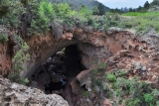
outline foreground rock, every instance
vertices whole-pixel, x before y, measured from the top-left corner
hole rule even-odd
[[[16,83],[11,83],[8,79],[4,79],[1,75],[0,77],[0,106],[69,106],[67,102],[60,96],[55,94],[48,95],[44,94],[41,90],[34,88],[24,86]]]

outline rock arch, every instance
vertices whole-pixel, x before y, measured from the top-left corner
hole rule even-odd
[[[39,65],[52,55],[63,48],[73,44],[77,44],[79,46],[78,47],[82,53],[82,62],[86,68],[90,68],[93,64],[96,64],[93,62],[97,61],[106,63],[107,59],[117,53],[122,49],[121,46],[121,45],[129,39],[133,40],[132,39],[132,37],[133,33],[127,31],[114,29],[107,32],[104,32],[94,31],[88,27],[84,28],[76,28],[72,30],[74,31],[69,32],[64,30],[63,32],[64,32],[60,39],[56,39],[56,37],[54,34],[54,33],[49,32],[46,37],[45,35],[39,36],[34,36],[26,38],[25,40],[29,46],[30,47],[29,51],[28,51],[31,57],[31,60],[27,62],[24,62],[25,66],[25,67],[27,71],[23,71],[21,74],[21,76],[28,77],[32,74]]]

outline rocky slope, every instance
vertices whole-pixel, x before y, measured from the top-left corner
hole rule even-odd
[[[47,95],[45,94],[41,91],[35,88],[28,87],[21,85],[20,85],[16,83],[11,83],[8,79],[4,79],[1,75],[0,77],[0,105],[3,106],[7,106],[5,105],[10,106],[69,106],[67,102],[60,96],[55,94]]]

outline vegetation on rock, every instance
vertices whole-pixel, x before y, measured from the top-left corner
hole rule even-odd
[[[0,43],[4,43],[3,44],[7,41],[8,41],[8,36],[5,34],[0,34]]]
[[[112,105],[115,106],[123,105],[126,106],[142,106],[140,105],[149,106],[158,106],[159,100],[158,101],[159,95],[159,90],[152,88],[151,84],[147,83],[143,81],[139,81],[138,77],[134,77],[131,79],[127,79],[126,74],[127,73],[121,74],[115,74],[113,71],[112,73],[106,72],[105,77],[100,75],[103,74],[97,69],[93,69],[95,70],[99,73],[93,73],[91,79],[92,83],[91,88],[93,88],[94,89],[89,92],[85,92],[85,96],[87,96],[90,100],[91,98],[92,97],[87,95],[89,94],[90,95],[95,93],[98,94],[99,94],[100,100],[101,100],[105,98],[109,98],[110,101],[112,101]],[[95,77],[93,77],[94,74],[97,76]],[[99,101],[98,101],[99,103],[101,102]],[[105,69],[104,67],[103,69]]]
[[[30,59],[30,55],[27,53],[26,52],[29,48],[27,44],[23,40],[20,36],[16,35],[13,35],[14,39],[16,40],[19,47],[19,52],[18,50],[12,59],[13,67],[13,72],[10,73],[8,77],[10,80],[21,84],[25,84],[24,85],[28,83],[29,82],[27,78],[24,78],[20,76],[20,73],[23,69],[23,71],[25,70],[24,65],[25,63],[24,62],[29,60]]]

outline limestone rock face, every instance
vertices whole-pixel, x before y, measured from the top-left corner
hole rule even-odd
[[[12,63],[11,62],[11,58],[13,54],[13,47],[14,43],[12,42],[3,43],[5,42],[1,39],[0,42],[0,74],[4,76],[8,74],[8,71],[9,73],[12,69],[11,68]],[[7,39],[10,40],[11,40],[10,37],[9,31],[5,26],[1,25],[0,24],[1,29],[0,27],[0,34],[4,34]]]
[[[7,79],[6,79],[1,76],[0,77],[0,106],[69,106],[68,104],[61,96],[54,94],[47,95],[45,94],[40,90],[35,88],[27,87],[16,83],[12,83]]]

